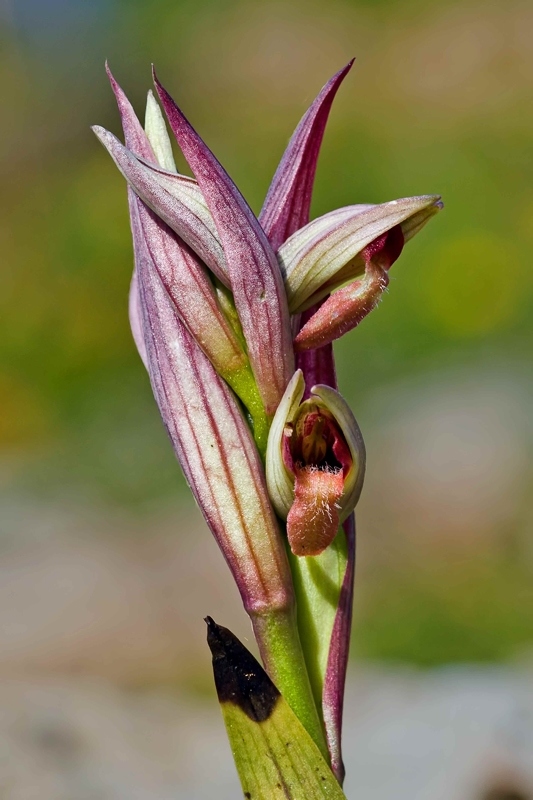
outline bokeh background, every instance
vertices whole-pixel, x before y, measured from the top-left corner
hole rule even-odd
[[[285,0],[90,0],[1,0],[0,5],[0,73],[2,89],[0,136],[0,500],[0,796],[13,800],[198,798],[239,794],[214,699],[201,617],[209,613],[249,641],[249,630],[225,565],[195,509],[164,432],[128,329],[126,300],[132,262],[124,182],[88,128],[96,122],[119,134],[118,116],[103,68],[105,58],[141,114],[153,60],[162,78],[257,211],[294,125],[327,78],[355,54],[357,61],[334,103],[318,169],[313,215],[353,202],[377,202],[420,193],[441,193],[447,208],[410,244],[392,271],[390,291],[378,310],[336,347],[341,388],[355,410],[368,446],[368,478],[359,509],[358,569],[346,752],[350,789],[374,798],[529,797],[533,754],[533,471],[532,467],[533,199],[533,6],[525,0]]]

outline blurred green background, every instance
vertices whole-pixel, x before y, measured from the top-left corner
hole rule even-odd
[[[124,182],[88,128],[96,122],[119,134],[119,120],[103,67],[105,58],[141,114],[150,80],[150,62],[257,211],[293,127],[325,81],[354,54],[358,60],[335,101],[319,162],[313,215],[350,203],[379,202],[413,194],[441,193],[446,207],[406,249],[392,271],[390,291],[377,311],[337,346],[339,380],[365,435],[369,456],[368,479],[360,509],[358,571],[353,652],[359,658],[433,665],[451,661],[498,661],[527,657],[533,644],[533,473],[532,469],[533,195],[533,5],[522,1],[314,0],[281,2],[162,0],[4,0],[1,8],[0,244],[2,255],[0,303],[0,484],[4,508],[0,557],[0,591],[8,601],[7,661],[114,673],[131,681],[194,680],[196,667],[183,668],[194,637],[203,638],[201,617],[226,601],[229,617],[240,614],[229,576],[192,503],[162,427],[127,325],[127,297],[132,259]],[[185,628],[182,651],[173,646]]]

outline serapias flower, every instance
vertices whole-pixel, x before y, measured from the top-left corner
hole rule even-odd
[[[337,533],[340,525],[354,509],[361,493],[365,468],[365,448],[361,433],[353,414],[340,394],[328,386],[314,386],[308,399],[302,402],[305,386],[302,371],[298,370],[292,378],[276,413],[269,434],[266,465],[267,484],[272,501],[278,515],[287,521],[287,535],[292,552],[299,556],[312,556],[320,554],[329,546]]]

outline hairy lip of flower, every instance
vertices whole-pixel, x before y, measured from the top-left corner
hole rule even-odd
[[[350,450],[337,423],[331,414],[315,402],[308,400],[303,403],[294,424],[285,425],[283,451],[284,463],[294,476],[294,501],[287,518],[287,533],[292,552],[298,556],[318,555],[332,542],[338,531],[340,506],[339,501],[344,491],[345,478],[353,464]]]

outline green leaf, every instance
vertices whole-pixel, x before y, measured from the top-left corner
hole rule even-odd
[[[212,652],[215,683],[233,754],[245,797],[249,800],[345,800],[345,796],[318,748],[259,663],[230,631],[218,625],[208,616],[208,643]]]

